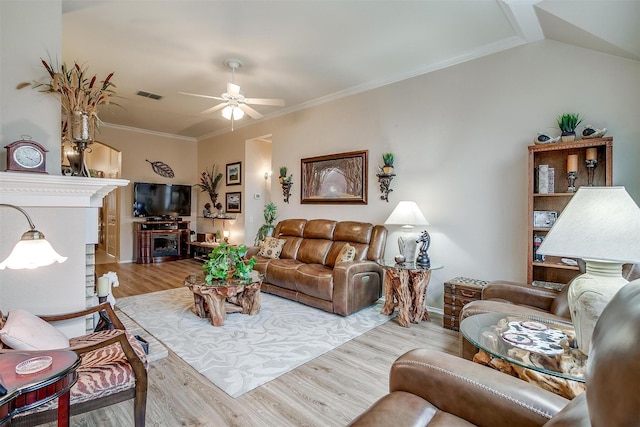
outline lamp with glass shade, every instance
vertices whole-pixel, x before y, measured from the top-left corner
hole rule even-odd
[[[543,241],[537,252],[543,255],[584,259],[586,266],[586,272],[572,280],[569,285],[568,298],[571,317],[575,328],[578,347],[582,353],[588,354],[594,327],[603,309],[621,287],[629,283],[622,276],[622,263],[640,263],[640,209],[623,187],[580,187],[571,199]]]
[[[0,271],[6,268],[13,269],[32,269],[53,264],[55,262],[61,263],[66,261],[68,257],[63,257],[55,251],[51,245],[45,238],[44,234],[36,229],[29,215],[20,207],[8,204],[0,204],[0,206],[13,208],[21,212],[26,218],[31,229],[23,233],[20,241],[16,244],[8,257],[0,263]]]

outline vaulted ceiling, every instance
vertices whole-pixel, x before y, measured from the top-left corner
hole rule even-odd
[[[263,1],[166,0],[160,1],[105,0],[89,1],[63,0],[63,59],[67,64],[77,61],[102,78],[113,71],[121,108],[112,106],[99,113],[105,123],[192,138],[199,138],[228,131],[232,124],[217,111],[209,114],[200,113],[217,104],[217,100],[181,95],[179,91],[217,96],[224,92],[232,76],[224,61],[231,58],[238,59],[243,63],[234,78],[247,98],[284,98],[286,107],[254,106],[256,110],[268,118],[381,86],[524,44],[547,38],[639,61],[640,54],[640,1],[513,0],[331,1],[290,0],[286,1]],[[160,95],[160,100],[136,95],[140,91]],[[236,128],[255,121],[246,117],[234,124]]]

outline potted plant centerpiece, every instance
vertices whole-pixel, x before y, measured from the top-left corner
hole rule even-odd
[[[394,169],[393,165],[394,163],[394,157],[393,153],[389,152],[388,153],[384,153],[382,156],[384,165],[383,167],[383,171],[385,174],[389,174],[393,173]]]
[[[265,239],[265,237],[272,235],[275,227],[273,224],[277,216],[277,206],[272,202],[265,205],[263,212],[265,222],[259,229],[256,236],[255,241],[255,245],[259,245],[261,241]]]
[[[205,281],[207,285],[215,285],[215,281],[224,281],[226,282],[236,280],[240,281],[250,279],[253,271],[253,267],[257,261],[255,258],[249,260],[243,259],[247,252],[247,247],[244,245],[229,245],[225,242],[221,242],[217,247],[213,248],[209,255],[209,259],[205,262],[202,268],[205,272]]]
[[[584,120],[576,113],[568,113],[562,115],[557,118],[557,124],[562,133],[561,135],[561,139],[563,142],[574,141],[576,135],[575,130],[580,123]]]

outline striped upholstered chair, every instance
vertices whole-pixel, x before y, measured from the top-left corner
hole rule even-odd
[[[102,311],[112,323],[109,329],[69,339],[69,347],[64,349],[75,351],[81,358],[81,364],[77,370],[78,380],[70,392],[70,412],[72,416],[124,401],[133,398],[135,427],[143,427],[145,423],[147,388],[147,362],[145,353],[139,342],[127,331],[109,303],[105,303],[79,312],[53,316],[39,316],[42,320],[53,323],[70,319],[89,316]],[[29,426],[57,420],[57,398],[52,401],[26,412],[16,415],[12,421],[12,426]],[[23,351],[7,348],[6,341],[12,342],[1,333],[10,327],[11,311],[7,318],[0,316],[0,335],[5,344],[0,353]]]

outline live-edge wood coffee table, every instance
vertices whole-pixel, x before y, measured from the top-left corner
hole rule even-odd
[[[255,271],[251,278],[244,280],[232,279],[234,280],[215,281],[210,285],[206,284],[203,273],[193,274],[186,277],[184,283],[193,292],[195,311],[198,316],[204,318],[210,317],[213,326],[223,326],[226,318],[226,313],[237,312],[250,315],[257,315],[260,309],[260,289],[263,277]]]

